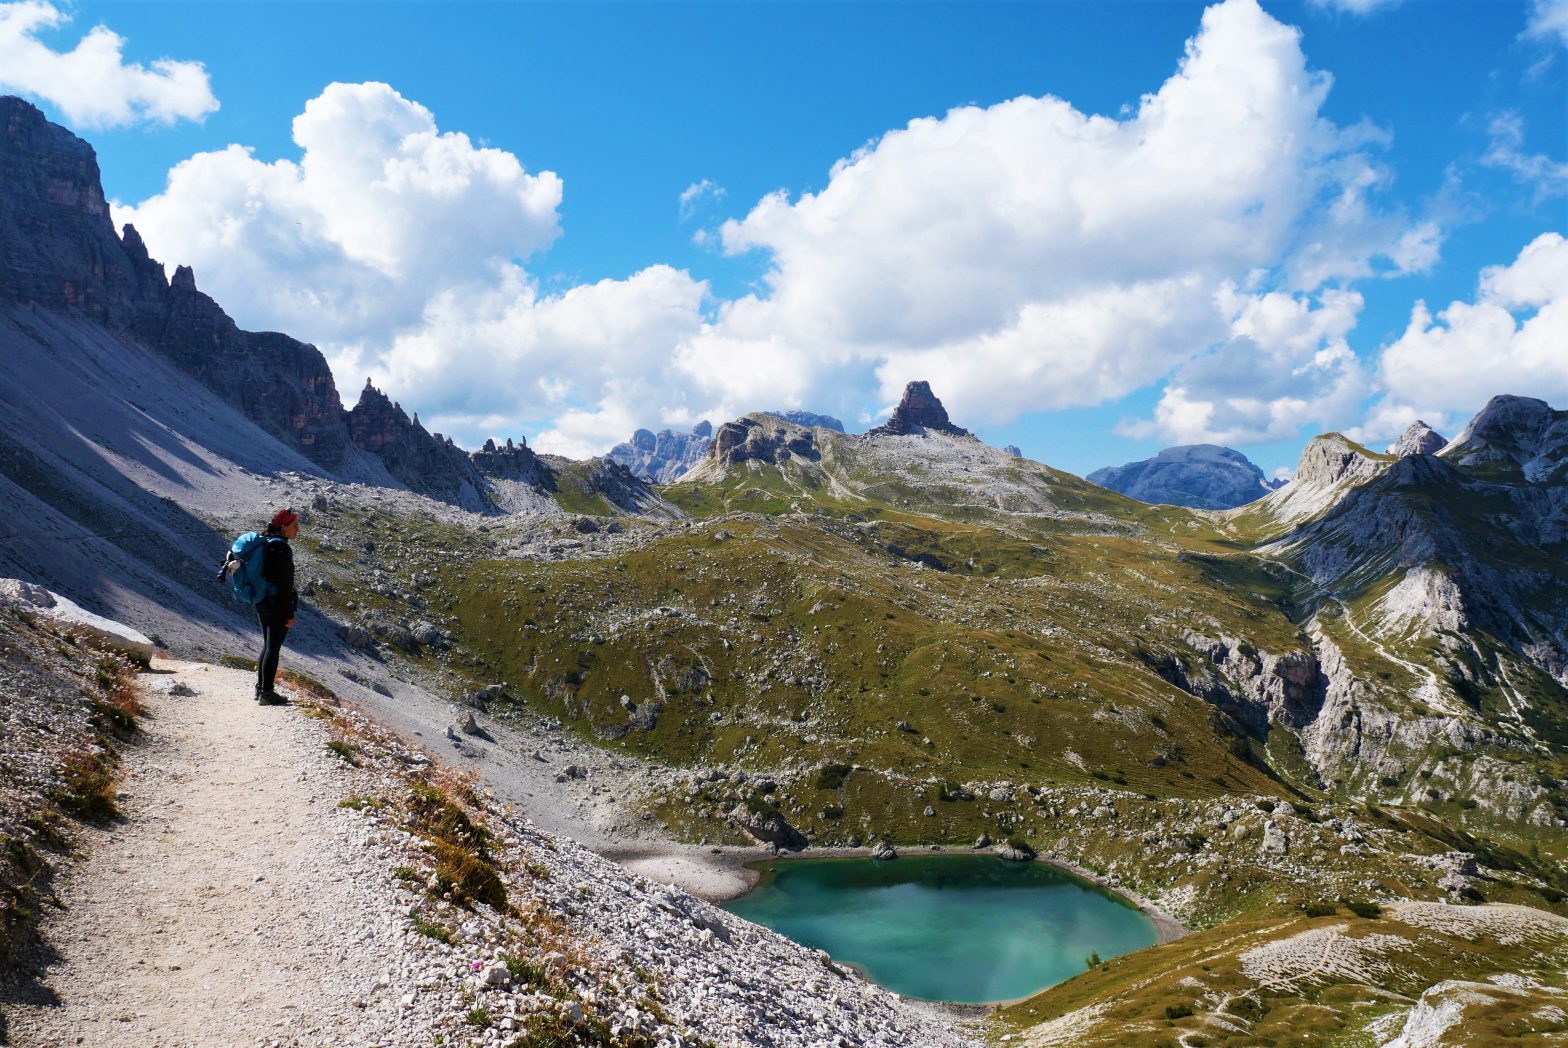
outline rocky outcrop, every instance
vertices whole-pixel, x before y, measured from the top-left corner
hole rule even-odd
[[[0,603],[28,615],[46,618],[63,633],[84,635],[99,647],[120,653],[132,661],[145,666],[149,665],[154,653],[153,640],[125,624],[92,613],[66,598],[43,587],[17,579],[0,579]]]
[[[968,431],[952,424],[945,408],[932,391],[927,381],[917,380],[907,384],[901,400],[887,422],[868,431],[868,435],[922,435],[928,432],[936,432],[956,436],[970,436]]]
[[[655,433],[646,429],[637,429],[630,441],[617,445],[604,456],[625,466],[637,477],[655,483],[670,483],[677,479],[702,460],[712,440],[713,426],[705,420],[700,422],[688,433],[676,433],[668,429]]]
[[[547,465],[527,447],[526,440],[521,438],[516,443],[509,437],[503,445],[499,445],[492,439],[488,439],[481,449],[470,454],[473,465],[480,475],[490,479],[511,481],[540,488],[550,487],[553,483],[553,475]]]
[[[1299,729],[1314,721],[1322,705],[1324,684],[1316,656],[1308,650],[1279,654],[1263,651],[1230,636],[1208,637],[1189,631],[1182,637],[1201,659],[1192,664],[1173,658],[1153,660],[1155,670],[1172,683],[1226,711],[1257,737],[1264,737],[1272,724]]]
[[[813,430],[783,420],[776,416],[758,413],[722,425],[716,433],[708,457],[726,466],[748,461],[780,465],[794,457],[816,462],[820,457]]]
[[[728,814],[729,821],[738,829],[759,843],[771,845],[781,850],[798,851],[806,846],[808,840],[775,810],[753,810],[744,804],[739,804]]]
[[[1374,476],[1386,468],[1387,464],[1361,446],[1336,433],[1315,437],[1304,449],[1291,483],[1306,486],[1331,486]]]
[[[412,490],[474,510],[490,509],[491,503],[483,493],[483,483],[471,457],[448,438],[426,431],[416,415],[412,418],[367,380],[357,405],[346,415],[351,438],[356,446],[381,458],[393,476]]]
[[[1087,475],[1086,480],[1145,503],[1174,505],[1210,510],[1229,509],[1254,501],[1281,485],[1269,481],[1259,468],[1238,451],[1213,444],[1199,444],[1165,448],[1154,457],[1117,467],[1102,468]]]
[[[681,515],[624,465],[604,457],[579,462],[548,455],[542,458],[554,476],[550,490],[556,493],[564,505],[582,506],[586,512],[618,512],[665,516]]]
[[[1415,420],[1396,442],[1387,448],[1387,453],[1402,458],[1414,455],[1437,454],[1449,441],[1421,420]]]
[[[707,458],[714,439],[714,429],[705,419],[696,425],[690,433],[677,433],[670,430],[655,432],[645,429],[636,430],[630,441],[617,445],[604,456],[624,465],[636,476],[652,483],[666,484],[674,482]],[[780,419],[799,427],[828,429],[840,433],[844,432],[843,424],[836,418],[800,410],[757,412],[752,417],[768,416]]]
[[[1317,436],[1305,447],[1291,481],[1270,493],[1254,507],[1282,522],[1300,521],[1320,514],[1332,507],[1350,491],[1384,472],[1394,460],[1391,456],[1380,456],[1336,433]]]

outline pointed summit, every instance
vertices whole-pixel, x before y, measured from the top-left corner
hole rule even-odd
[[[1448,443],[1447,439],[1439,434],[1422,420],[1417,420],[1411,424],[1400,438],[1387,449],[1387,453],[1403,458],[1408,456],[1434,454]]]
[[[938,432],[956,436],[970,436],[969,431],[951,424],[947,411],[924,379],[907,383],[902,399],[887,422],[868,431],[868,435],[923,435],[928,432]]]

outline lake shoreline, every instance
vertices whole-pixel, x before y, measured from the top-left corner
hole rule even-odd
[[[692,845],[644,839],[631,846],[605,849],[600,853],[643,877],[672,884],[716,906],[744,895],[754,889],[763,876],[754,866],[775,860],[816,859],[870,859],[871,847],[808,847],[798,851],[774,853],[763,847]],[[1061,858],[1038,855],[1034,861],[1059,870],[1101,890],[1132,907],[1149,919],[1156,933],[1156,945],[1162,945],[1188,934],[1190,929],[1142,895],[1109,882],[1107,878]],[[938,1009],[960,1019],[982,1018],[996,1010],[1016,1004],[1035,995],[997,1002],[964,1003],[899,995],[907,1001]],[[934,852],[929,846],[918,851],[910,847],[903,854],[908,856],[985,854],[965,846],[944,846]]]
[[[643,840],[631,847],[602,849],[601,854],[644,876],[671,883],[708,902],[718,904],[744,895],[755,887],[761,875],[750,864],[778,859],[871,858],[870,847],[808,847],[797,851],[773,853],[761,847],[691,845]],[[1038,855],[1034,861],[1062,870],[1130,903],[1155,924],[1158,946],[1177,940],[1191,931],[1185,925],[1144,896],[1065,859]],[[961,846],[944,846],[936,852],[927,847],[917,852],[910,848],[907,854],[980,854],[975,849]]]

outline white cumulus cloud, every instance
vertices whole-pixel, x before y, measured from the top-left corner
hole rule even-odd
[[[1121,430],[1132,437],[1160,435],[1181,443],[1248,443],[1290,439],[1306,424],[1321,429],[1353,412],[1366,393],[1368,380],[1360,361],[1345,341],[1364,304],[1356,292],[1328,288],[1314,299],[1277,291],[1252,296],[1226,287],[1218,295],[1218,305],[1230,316],[1229,335],[1221,345],[1181,367],[1164,388],[1152,421],[1122,425]]]
[[[172,168],[163,192],[133,207],[116,206],[115,219],[136,224],[155,258],[194,266],[200,284],[245,326],[276,328],[313,342],[389,346],[391,335],[419,319],[426,303],[448,287],[497,281],[499,266],[547,246],[557,236],[562,184],[554,173],[529,174],[509,152],[475,147],[463,133],[440,133],[430,112],[383,84],[330,84],[292,123],[301,159],[263,162],[241,146],[196,155]]]
[[[1540,235],[1525,247],[1512,263],[1483,269],[1474,301],[1454,301],[1434,316],[1424,302],[1415,306],[1406,331],[1380,355],[1379,382],[1384,394],[1361,429],[1367,439],[1393,437],[1418,415],[1435,425],[1437,418],[1465,416],[1479,409],[1490,396],[1503,393],[1536,396],[1561,405],[1568,397],[1568,240],[1554,232]]]
[[[143,121],[171,124],[181,120],[199,121],[219,107],[201,62],[159,58],[148,66],[124,61],[124,39],[103,25],[95,26],[68,51],[56,51],[38,38],[40,32],[66,25],[70,17],[44,0],[27,0],[17,3],[0,4],[0,89],[42,100],[56,106],[69,122],[84,129],[123,126]]]
[[[1145,386],[1229,336],[1229,321],[1218,294],[1228,285],[1302,292],[1376,273],[1421,268],[1434,259],[1438,231],[1379,209],[1376,198],[1391,177],[1374,156],[1385,136],[1370,127],[1337,127],[1320,114],[1331,78],[1308,69],[1297,31],[1272,19],[1252,0],[1229,0],[1209,8],[1176,73],[1121,120],[1083,113],[1061,99],[1021,97],[986,108],[964,107],[899,128],[835,165],[825,189],[797,198],[773,194],[721,231],[727,251],[765,250],[771,258],[767,295],[730,304],[715,333],[769,341],[794,358],[799,373],[829,376],[846,363],[871,360],[885,401],[912,378],[930,378],[960,419],[1002,424],[1027,411],[1102,402]]]
[[[595,452],[625,436],[635,409],[658,404],[679,415],[678,392],[657,387],[675,346],[699,330],[706,285],[666,266],[654,265],[630,277],[543,294],[522,263],[558,237],[562,181],[552,172],[529,173],[510,152],[475,146],[465,134],[441,131],[429,111],[382,83],[332,84],[307,104],[292,126],[300,158],[263,161],[241,145],[194,156],[173,168],[163,192],[134,206],[115,206],[116,220],[134,223],[157,259],[194,266],[199,284],[244,326],[282,330],[319,344],[331,361],[342,392],[351,397],[367,375],[414,409],[428,426],[476,442],[485,435],[516,435],[523,420],[555,419],[540,444],[571,455]]]

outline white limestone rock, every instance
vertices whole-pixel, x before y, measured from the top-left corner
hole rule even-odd
[[[0,579],[0,599],[31,613],[46,617],[62,627],[86,635],[99,644],[121,653],[135,662],[148,665],[153,655],[154,645],[151,639],[131,627],[88,611],[68,599],[41,586],[17,579]]]

